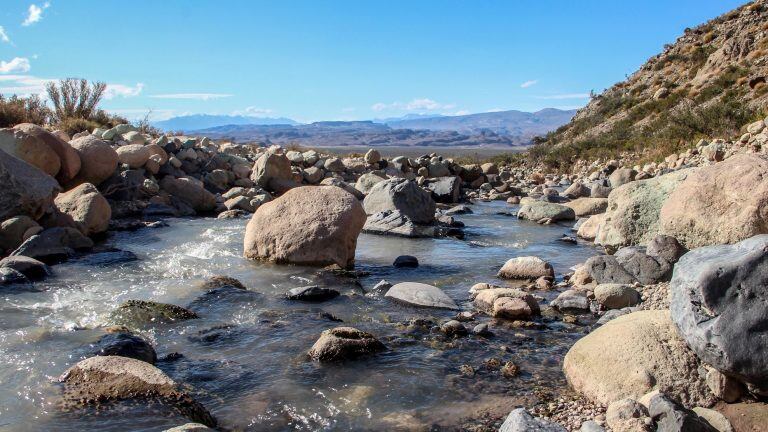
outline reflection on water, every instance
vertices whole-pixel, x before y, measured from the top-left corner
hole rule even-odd
[[[495,278],[495,273],[508,258],[533,254],[550,261],[559,275],[596,252],[586,245],[571,245],[555,241],[569,230],[564,226],[541,226],[495,213],[508,208],[503,202],[474,205],[475,213],[459,217],[467,226],[467,239],[407,239],[360,235],[356,267],[368,273],[356,283],[348,279],[318,275],[317,269],[256,263],[241,258],[245,220],[185,219],[171,220],[169,227],[116,234],[104,246],[126,251],[87,256],[54,268],[57,276],[37,285],[38,292],[5,292],[0,313],[0,430],[159,430],[186,422],[163,408],[139,404],[117,404],[106,409],[61,413],[56,406],[59,390],[56,379],[68,367],[92,353],[90,345],[102,334],[98,329],[113,308],[128,299],[147,299],[190,307],[202,318],[149,329],[143,335],[156,344],[160,368],[174,379],[192,386],[196,397],[228,428],[248,430],[398,430],[436,424],[450,428],[466,417],[479,415],[484,410],[529,402],[541,389],[557,389],[565,385],[559,364],[568,347],[579,337],[581,329],[548,319],[544,330],[513,328],[507,323],[494,323],[495,338],[448,339],[425,328],[408,328],[403,324],[416,317],[442,322],[452,316],[450,311],[420,310],[393,304],[369,289],[383,278],[391,282],[416,281],[438,285],[465,309],[471,309],[466,290],[476,282],[504,283]],[[378,356],[338,365],[322,365],[308,361],[304,355],[322,330],[340,325],[329,316],[376,335],[389,349]],[[281,296],[289,288],[315,283],[341,290],[342,296],[320,305],[285,301]],[[220,273],[240,279],[252,293],[225,292],[212,300],[198,286],[203,279]],[[517,363],[522,373],[511,380],[483,363],[490,358]],[[421,267],[414,269],[394,269],[391,265],[396,256],[406,254],[418,257]],[[461,365],[471,365],[475,375],[461,374]],[[537,293],[551,299],[555,293]],[[483,316],[471,325],[489,320]]]

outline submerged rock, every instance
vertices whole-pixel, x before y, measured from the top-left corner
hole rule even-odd
[[[345,268],[353,267],[358,235],[364,226],[366,217],[363,208],[355,197],[338,187],[321,187],[306,186],[292,189],[280,197],[259,207],[247,225],[244,242],[244,254],[246,258],[267,260],[279,263],[290,263],[308,265],[324,265],[335,264]]]
[[[20,273],[30,280],[40,280],[52,274],[50,267],[42,262],[32,258],[24,256],[10,256],[0,260],[0,268],[11,269]]]
[[[211,277],[201,284],[201,289],[207,289],[205,290],[220,288],[226,286],[230,286],[241,289],[245,290],[246,288],[240,281],[232,277],[221,275],[216,275]]]
[[[119,356],[132,358],[153,364],[157,361],[157,356],[153,347],[148,341],[141,337],[130,333],[121,331],[107,334],[101,337],[95,344],[97,348],[96,355],[103,356]]]
[[[289,300],[296,300],[310,302],[323,302],[335,298],[341,294],[337,291],[332,289],[319,287],[319,286],[314,285],[312,286],[299,287],[289,290],[286,294],[286,298]]]
[[[112,312],[111,316],[111,320],[114,324],[130,326],[140,326],[150,324],[166,324],[184,320],[198,318],[197,314],[187,309],[175,305],[142,300],[128,300]]]
[[[67,227],[58,227],[45,230],[29,238],[10,254],[13,256],[24,256],[31,257],[46,263],[55,263],[66,259],[75,254],[76,251],[89,249],[93,247],[93,242],[76,229]]]
[[[126,400],[147,400],[159,402],[174,409],[194,421],[212,427],[216,427],[216,420],[204,407],[187,393],[181,389],[179,385],[157,368],[146,362],[127,357],[113,356],[96,356],[81,361],[69,369],[59,379],[64,385],[64,406],[70,409],[94,405],[104,402]]]
[[[413,282],[403,282],[395,285],[390,288],[385,295],[385,297],[413,306],[450,309],[457,310],[459,308],[453,300],[441,290],[434,286],[426,284]]]
[[[313,360],[323,362],[329,362],[353,359],[362,356],[376,353],[385,350],[385,346],[372,335],[368,333],[349,327],[338,327],[321,332],[321,337],[317,340],[308,353],[309,357]]]
[[[407,255],[402,255],[397,257],[393,263],[394,268],[415,268],[419,267],[419,262],[417,258],[413,256]]]

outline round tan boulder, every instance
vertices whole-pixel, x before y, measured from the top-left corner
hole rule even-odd
[[[132,168],[139,168],[143,166],[151,156],[150,150],[141,144],[131,144],[119,147],[118,147],[116,151],[118,155],[119,161],[121,164],[125,164]]]
[[[76,222],[79,229],[84,235],[89,236],[100,233],[105,232],[108,228],[111,215],[111,207],[95,186],[89,183],[84,183],[64,193],[59,194],[54,201],[57,208],[62,212],[70,216]]]
[[[54,198],[60,189],[59,184],[50,176],[39,169],[20,159],[0,150],[0,184],[2,188],[0,195],[0,220],[20,215],[26,215],[36,220],[41,218],[52,207]]]
[[[600,214],[592,215],[578,228],[577,235],[580,238],[591,241],[594,241],[598,234],[599,227],[605,221],[606,217],[605,212]]]
[[[88,135],[75,139],[69,143],[77,151],[81,162],[81,168],[78,174],[72,183],[77,184],[87,182],[98,186],[102,182],[111,176],[115,171],[117,167],[119,158],[117,152],[106,142],[92,135]]]
[[[531,256],[526,256],[509,259],[498,272],[498,276],[505,279],[519,279],[534,280],[542,276],[549,277],[554,277],[554,271],[551,265],[545,261],[537,257]]]
[[[573,209],[577,218],[595,215],[603,213],[606,211],[608,204],[608,199],[604,198],[598,198],[582,197],[566,203],[564,205]]]
[[[168,162],[169,157],[166,151],[160,146],[156,144],[149,144],[144,147],[150,152],[150,157],[154,156],[158,156],[157,162],[162,165]]]
[[[25,235],[31,228],[39,227],[38,223],[28,216],[24,215],[20,215],[3,221],[0,225],[0,250],[11,251],[15,249],[26,239]]]
[[[246,258],[266,260],[279,263],[289,263],[309,265],[322,265],[337,264],[343,267],[353,266],[358,234],[362,231],[366,218],[366,214],[358,200],[351,194],[338,187],[320,187],[306,186],[292,189],[273,201],[261,205],[255,212],[247,226],[244,243],[244,254]]]
[[[756,235],[768,233],[768,156],[753,154],[740,154],[721,162],[702,168],[688,176],[671,194],[660,211],[660,223],[662,233],[672,236],[689,249],[709,245],[735,243]]]
[[[37,125],[29,123],[15,125],[14,129],[21,131],[26,134],[37,138],[43,141],[58,157],[60,161],[60,169],[56,177],[60,184],[64,184],[72,180],[78,173],[81,167],[81,163],[80,158],[77,152],[67,141]]]
[[[699,361],[678,334],[667,310],[648,310],[635,312],[613,319],[581,339],[570,349],[564,360],[564,372],[569,383],[574,389],[590,400],[605,405],[617,400],[627,398],[638,399],[652,390],[658,390],[680,401],[687,406],[698,405],[708,406],[715,399],[706,385],[705,376],[699,373]]]
[[[0,129],[0,149],[36,167],[50,176],[55,177],[58,173],[61,167],[61,162],[58,155],[40,138],[36,136],[28,134],[21,129],[11,128],[6,129]]]

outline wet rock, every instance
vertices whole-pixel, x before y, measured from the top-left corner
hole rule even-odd
[[[540,201],[533,201],[522,205],[517,214],[519,218],[534,221],[538,221],[543,219],[547,219],[554,222],[564,220],[575,220],[576,216],[574,210],[564,205]]]
[[[381,212],[397,210],[416,224],[427,224],[433,222],[436,207],[430,193],[421,188],[413,181],[400,178],[393,178],[378,183],[371,188],[363,203],[366,214],[371,215]]]
[[[323,265],[336,264],[344,268],[353,267],[358,236],[366,220],[365,211],[354,196],[337,187],[318,187],[306,186],[292,189],[276,199],[264,204],[256,211],[247,225],[244,243],[244,254],[246,258],[267,260],[279,263],[291,263],[307,265]]]
[[[451,320],[441,325],[440,330],[448,336],[459,337],[468,335],[468,329],[460,322],[456,320]]]
[[[73,228],[62,228],[58,227],[44,230],[39,234],[33,236],[28,239],[13,252],[10,254],[13,256],[27,256],[49,264],[62,261],[70,256],[74,255],[75,251],[89,249],[93,247],[93,242],[77,230]]]
[[[634,306],[641,301],[641,296],[635,289],[628,285],[618,284],[599,284],[594,289],[594,295],[597,302],[607,309],[620,309]]]
[[[526,256],[509,259],[498,272],[498,277],[506,279],[517,279],[534,280],[540,277],[554,277],[554,271],[551,265],[547,262],[537,257],[531,256]]]
[[[379,282],[371,288],[371,291],[376,292],[384,292],[388,290],[392,287],[392,285],[389,281],[385,280],[382,280]]]
[[[285,296],[289,300],[295,300],[309,302],[321,302],[330,300],[340,295],[339,291],[327,288],[322,288],[314,285],[312,286],[307,286],[294,288],[288,291]]]
[[[365,224],[363,228],[363,232],[374,234],[399,236],[411,238],[434,237],[438,234],[435,227],[430,225],[419,225],[414,223],[410,218],[399,211],[399,210],[389,211],[379,212],[367,217]]]
[[[227,276],[221,275],[216,275],[209,278],[201,285],[201,289],[205,289],[207,290],[219,288],[227,286],[231,286],[236,288],[245,290],[246,288],[240,281],[235,278]]]
[[[362,356],[376,353],[385,350],[385,346],[372,335],[368,333],[349,327],[337,327],[322,332],[320,337],[311,348],[308,354],[312,360],[323,362],[330,362],[354,359]]]
[[[92,135],[89,135],[72,140],[70,144],[77,152],[81,162],[81,167],[77,175],[69,184],[75,185],[86,182],[97,186],[110,177],[111,177],[117,168],[119,158],[117,152],[106,142]]]
[[[444,214],[449,216],[459,214],[469,214],[473,213],[472,209],[468,206],[464,204],[462,204],[451,208],[445,211]]]
[[[140,336],[124,332],[118,332],[114,333],[109,333],[103,336],[95,343],[96,349],[95,355],[104,356],[119,356],[132,358],[153,364],[157,361],[157,355],[152,345],[146,340]]]
[[[40,280],[52,274],[51,269],[44,263],[33,258],[22,256],[10,256],[0,260],[0,269],[10,269],[22,274],[24,276],[30,280]]]
[[[561,312],[568,313],[582,313],[589,312],[590,308],[590,302],[585,293],[581,291],[573,290],[568,290],[561,293],[551,302],[551,306]]]
[[[201,432],[214,431],[214,429],[211,429],[206,426],[202,424],[196,423],[189,423],[168,429],[162,432]]]
[[[768,351],[768,317],[765,304],[768,299],[768,235],[759,235],[732,245],[709,246],[692,250],[683,256],[677,263],[671,285],[671,310],[674,322],[685,340],[702,360],[723,372],[759,386],[768,386],[768,356],[763,355]]]
[[[501,426],[498,432],[530,432],[534,431],[539,432],[566,432],[566,429],[555,423],[538,418],[536,418],[531,415],[523,408],[519,408],[510,412]]]
[[[477,336],[486,337],[490,337],[494,335],[492,331],[490,329],[488,324],[486,323],[476,325],[472,330],[472,333]]]
[[[384,296],[387,298],[413,306],[436,308],[451,309],[455,310],[459,309],[455,302],[439,288],[427,284],[412,282],[402,282],[391,287]]]
[[[64,386],[64,405],[68,408],[79,408],[111,401],[130,400],[146,400],[157,401],[174,409],[194,421],[212,427],[216,427],[216,420],[202,405],[180,388],[180,386],[157,368],[146,362],[127,357],[113,356],[96,356],[81,361],[65,372],[60,379]]]
[[[713,397],[700,373],[698,360],[679,335],[667,311],[654,310],[635,312],[616,318],[593,331],[578,341],[569,351],[564,360],[563,370],[570,385],[589,400],[606,405],[616,400],[626,398],[638,399],[650,391],[657,389],[668,393],[689,405],[697,404],[706,406],[713,402]]]
[[[76,261],[77,263],[85,265],[101,267],[108,267],[138,261],[138,256],[132,252],[111,248],[110,249],[80,256]]]
[[[189,310],[176,305],[140,300],[127,300],[111,313],[111,322],[118,325],[135,326],[139,326],[151,324],[166,324],[185,320],[198,318],[197,314]]]
[[[0,267],[0,286],[17,285],[25,285],[30,283],[30,280],[26,276],[19,272],[11,268],[4,267]]]
[[[656,423],[658,432],[717,432],[717,430],[691,410],[687,409],[664,394],[660,393],[650,398],[649,413]]]
[[[675,237],[689,249],[707,245],[735,243],[759,234],[768,234],[768,182],[764,181],[768,173],[768,156],[757,154],[738,154],[720,163],[704,167],[688,176],[670,195],[660,212],[660,224],[662,232]]]
[[[54,203],[59,210],[70,217],[84,235],[90,236],[104,232],[108,229],[112,211],[110,206],[106,199],[100,193],[95,186],[89,183],[84,183],[64,193],[59,194],[55,199]]]
[[[415,268],[419,267],[419,262],[417,258],[413,256],[407,255],[402,255],[397,257],[393,263],[394,268]]]
[[[5,220],[14,216],[25,215],[37,220],[52,207],[55,195],[59,192],[60,187],[54,179],[35,167],[0,150],[0,183],[3,189],[0,195],[0,220]]]

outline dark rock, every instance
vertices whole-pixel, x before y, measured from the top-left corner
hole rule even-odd
[[[157,355],[152,345],[142,337],[130,333],[122,332],[110,333],[103,336],[96,342],[97,351],[94,355],[105,356],[119,356],[132,358],[154,364],[157,360]]]
[[[589,258],[584,265],[587,272],[597,284],[611,283],[630,284],[637,282],[636,278],[623,267],[614,256],[606,255],[600,255]]]
[[[18,271],[11,268],[4,267],[0,267],[0,286],[13,285],[18,285],[22,284],[25,285],[30,283],[30,280],[23,274]]]
[[[448,336],[460,337],[468,335],[468,331],[464,325],[460,322],[456,320],[451,320],[441,325],[440,330]]]
[[[132,252],[115,249],[88,254],[80,258],[76,262],[79,264],[90,265],[100,267],[106,267],[138,261],[138,257]]]
[[[201,286],[202,289],[213,289],[220,288],[226,286],[230,286],[241,289],[245,290],[246,288],[240,281],[234,278],[228,276],[220,275],[215,275],[206,280]]]
[[[314,285],[312,286],[299,287],[289,290],[286,294],[286,298],[289,300],[296,300],[310,302],[323,302],[335,298],[341,294],[337,291],[332,289],[319,287]]]
[[[472,333],[478,336],[485,337],[490,337],[494,335],[493,332],[490,331],[489,326],[487,323],[483,323],[477,325],[473,328]]]
[[[759,235],[732,245],[708,246],[692,250],[683,256],[675,266],[674,274],[670,285],[671,295],[670,309],[672,318],[686,342],[701,359],[722,372],[762,387],[768,387],[768,303],[768,235]]]
[[[645,248],[634,246],[619,249],[614,255],[619,264],[638,281],[644,285],[649,285],[670,280],[673,267],[674,266],[665,260],[659,260],[646,254]]]
[[[310,358],[316,361],[327,362],[347,360],[379,352],[385,350],[385,346],[372,335],[368,333],[349,327],[337,327],[335,328],[323,331],[320,337],[312,347],[308,354]]]
[[[0,260],[0,269],[12,269],[21,274],[30,280],[39,280],[48,276],[52,273],[49,266],[33,258],[22,256],[11,256]]]
[[[25,256],[33,258],[48,264],[53,263],[60,262],[75,254],[76,251],[89,249],[93,247],[93,242],[76,229],[58,227],[44,230],[39,234],[29,238],[10,255],[15,256]]]
[[[660,393],[650,398],[649,409],[650,415],[656,423],[656,432],[718,432],[707,421],[701,418],[694,412],[685,408],[662,393]]]
[[[473,213],[472,209],[468,206],[464,204],[463,204],[455,206],[449,209],[444,212],[445,215],[468,214]]]
[[[407,255],[401,255],[396,258],[393,264],[394,268],[405,268],[403,267],[411,268],[415,268],[419,267],[419,262],[417,258],[413,256]]]
[[[111,320],[115,325],[137,326],[152,324],[165,324],[190,319],[198,318],[197,314],[187,309],[174,305],[141,300],[129,300],[119,306],[111,315]]]

